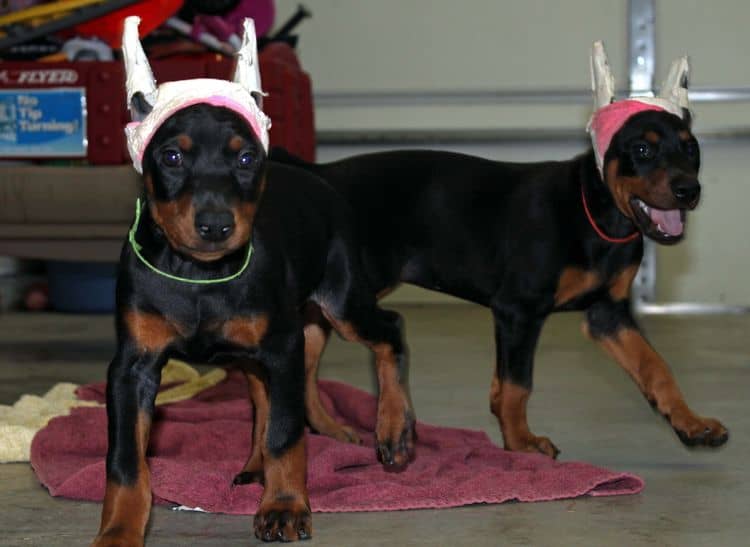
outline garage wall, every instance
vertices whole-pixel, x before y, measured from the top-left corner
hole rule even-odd
[[[316,93],[323,99],[316,109],[316,124],[320,131],[440,129],[445,130],[543,128],[583,130],[590,111],[588,104],[493,104],[484,100],[469,104],[453,104],[393,106],[375,100],[351,106],[332,105],[331,94],[346,92],[379,94],[394,91],[472,91],[534,89],[589,89],[588,54],[592,40],[604,39],[619,88],[627,85],[626,45],[627,7],[626,0],[590,0],[503,2],[488,0],[467,0],[463,2],[406,0],[317,0],[308,3],[314,17],[302,23],[299,52],[304,66],[312,75]],[[744,175],[748,142],[704,141],[704,202],[688,223],[689,238],[677,247],[659,248],[657,290],[659,300],[718,302],[750,304],[750,286],[743,281],[750,271],[750,239],[743,224],[750,191]],[[745,28],[750,15],[750,3],[734,0],[710,3],[688,0],[656,0],[657,82],[673,58],[689,52],[693,66],[692,87],[750,86],[750,64],[743,58],[750,49],[750,35]],[[580,141],[565,145],[513,146],[461,145],[447,148],[499,159],[519,161],[570,157],[584,149]],[[695,103],[695,130],[699,136],[718,129],[750,127],[750,109],[746,103],[716,105]],[[325,161],[378,147],[324,147],[319,147],[319,158]],[[279,0],[277,22],[293,12],[299,1]],[[409,289],[395,294],[395,299],[434,298]]]

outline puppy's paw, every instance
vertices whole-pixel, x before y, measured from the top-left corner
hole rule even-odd
[[[505,449],[510,451],[534,453],[540,453],[548,456],[554,459],[559,455],[560,451],[552,441],[547,437],[534,435],[530,433],[528,435],[516,437],[515,439],[505,441]]]
[[[353,444],[361,444],[361,440],[358,434],[351,427],[340,424],[331,419],[330,423],[323,425],[311,426],[314,431],[318,434],[333,438],[341,442]]]
[[[670,423],[683,444],[689,447],[705,446],[712,447],[718,447],[726,443],[729,437],[729,430],[718,421],[712,418],[705,418],[697,416],[691,413],[685,413],[678,415],[674,415],[669,418]]]
[[[394,416],[386,414],[379,417],[376,430],[376,454],[379,461],[388,468],[396,470],[403,468],[414,458],[414,444],[416,439],[415,424],[415,418],[412,409],[406,409],[399,415]]]
[[[362,442],[358,434],[351,427],[342,425],[340,429],[334,436],[339,441],[358,445],[362,443]]]
[[[262,501],[254,519],[254,526],[255,536],[265,542],[279,541],[286,542],[310,539],[312,535],[312,518],[308,504],[298,496],[280,495],[272,499]]]

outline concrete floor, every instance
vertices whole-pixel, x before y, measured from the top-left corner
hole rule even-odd
[[[671,364],[689,402],[697,412],[720,418],[733,434],[727,446],[717,451],[684,449],[664,422],[654,414],[625,374],[598,349],[580,336],[580,315],[556,315],[546,325],[537,355],[535,393],[530,404],[530,423],[535,433],[549,435],[562,451],[563,460],[582,460],[642,475],[647,487],[641,495],[612,498],[586,498],[557,502],[471,506],[458,509],[349,514],[315,514],[314,539],[304,545],[379,546],[443,545],[630,546],[748,545],[750,530],[747,507],[750,502],[748,388],[750,377],[750,317],[650,318],[643,320],[651,339]],[[426,422],[485,429],[497,442],[501,440],[493,417],[489,414],[487,396],[494,352],[489,312],[481,308],[459,305],[398,306],[405,316],[412,359],[411,378],[412,392],[418,417]],[[113,348],[113,325],[109,316],[7,315],[0,316],[0,403],[11,403],[24,393],[42,393],[57,381],[87,382],[102,379]],[[97,529],[100,505],[51,498],[36,480],[27,464],[0,465],[0,545],[86,546]],[[147,544],[163,546],[257,545],[248,517],[173,512],[161,507],[153,510]],[[369,389],[373,386],[366,351],[335,339],[326,355],[321,375]]]

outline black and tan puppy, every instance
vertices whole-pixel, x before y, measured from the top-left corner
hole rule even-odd
[[[311,537],[311,519],[305,483],[304,413],[304,324],[300,307],[306,302],[315,302],[325,316],[346,338],[363,342],[373,349],[382,384],[381,427],[381,440],[386,446],[400,439],[411,426],[408,397],[399,380],[406,359],[397,315],[378,309],[359,264],[348,207],[343,199],[318,178],[299,169],[269,162],[254,133],[236,113],[221,107],[199,104],[178,111],[158,129],[143,156],[144,202],[121,256],[117,289],[117,352],[109,368],[107,394],[109,429],[106,495],[97,545],[142,545],[151,499],[146,452],[161,368],[170,356],[179,355],[197,361],[225,358],[247,363],[251,394],[260,410],[254,436],[260,451],[246,466],[236,482],[243,482],[262,470],[266,487],[255,520],[255,535],[265,540],[291,540]]]
[[[644,235],[659,243],[671,244],[683,239],[686,213],[699,203],[699,146],[691,132],[687,110],[681,116],[642,103],[621,105],[639,111],[625,120],[601,154],[601,171],[593,151],[568,161],[523,164],[496,162],[460,154],[434,151],[400,151],[369,154],[326,164],[306,164],[280,151],[272,151],[271,158],[301,166],[327,180],[354,208],[362,259],[371,285],[382,295],[403,282],[447,293],[491,308],[495,321],[496,367],[490,393],[490,406],[499,423],[507,450],[541,452],[555,458],[559,451],[548,438],[531,433],[525,412],[532,388],[533,356],[542,325],[550,312],[585,310],[585,331],[629,373],[645,396],[669,422],[685,445],[721,446],[728,438],[727,429],[714,419],[700,417],[688,407],[667,365],[642,335],[630,312],[629,291],[642,257]],[[315,374],[314,355],[321,355],[329,328],[323,319],[305,327],[319,333],[314,346],[307,346],[308,375]],[[308,378],[307,405],[317,403],[316,383]],[[341,437],[335,429],[326,433]]]

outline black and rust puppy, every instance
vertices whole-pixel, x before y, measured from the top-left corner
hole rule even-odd
[[[174,113],[156,132],[143,157],[144,202],[122,253],[117,288],[117,351],[108,371],[107,402],[109,433],[106,494],[100,531],[94,545],[142,545],[151,499],[146,455],[155,397],[163,364],[173,354],[200,361],[223,358],[247,362],[251,396],[260,410],[254,436],[260,450],[237,477],[242,483],[263,472],[265,488],[255,520],[255,535],[265,540],[293,540],[311,537],[311,518],[305,482],[304,337],[301,309],[305,302],[314,302],[342,335],[372,347],[381,380],[381,438],[384,446],[398,442],[413,420],[407,392],[400,382],[406,359],[397,315],[378,308],[359,265],[348,206],[340,196],[317,177],[299,169],[266,161],[264,150],[246,122],[232,110],[200,103]]]
[[[301,166],[325,179],[347,199],[354,209],[363,260],[371,284],[382,295],[404,282],[447,293],[491,308],[495,320],[496,368],[490,393],[490,407],[500,423],[506,449],[557,455],[559,451],[548,438],[533,434],[527,425],[526,408],[531,393],[534,350],[544,321],[550,313],[569,310],[585,310],[585,329],[633,378],[646,397],[670,423],[685,445],[723,445],[729,433],[717,420],[697,416],[686,403],[666,363],[645,340],[630,312],[629,291],[642,257],[644,235],[661,244],[674,244],[683,238],[686,213],[699,203],[699,147],[686,119],[659,109],[633,114],[615,134],[603,155],[602,178],[593,151],[568,161],[523,164],[497,162],[459,154],[436,151],[400,151],[369,154],[320,165],[306,164],[276,149],[270,157]],[[305,328],[319,332],[315,345],[306,349],[309,359],[322,352],[329,327],[323,320]],[[308,382],[307,402],[317,401],[314,382]]]

